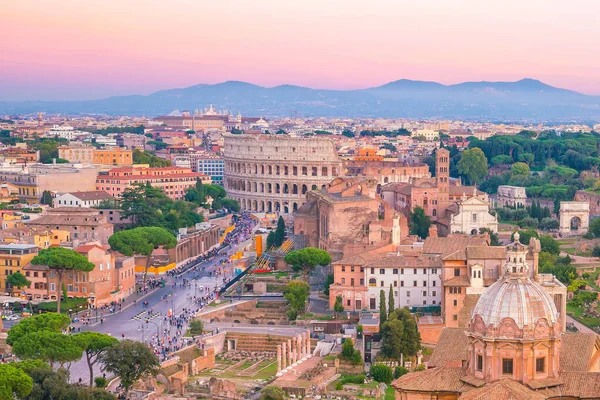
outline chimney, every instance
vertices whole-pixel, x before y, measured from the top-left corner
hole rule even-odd
[[[432,224],[429,229],[429,237],[438,237],[437,225],[433,224]]]

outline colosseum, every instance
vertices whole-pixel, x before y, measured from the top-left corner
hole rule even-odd
[[[306,191],[323,188],[333,179],[342,173],[342,163],[332,140],[320,137],[298,138],[286,135],[246,134],[236,135],[227,133],[224,138],[224,156],[225,160],[224,183],[229,197],[238,200],[242,209],[260,212],[278,212],[286,214],[294,212],[306,202]]]

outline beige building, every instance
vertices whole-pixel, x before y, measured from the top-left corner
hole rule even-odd
[[[242,209],[260,212],[280,212],[286,214],[294,212],[306,202],[306,192],[323,188],[336,177],[342,174],[342,162],[338,154],[334,143],[331,139],[319,137],[301,138],[291,137],[287,135],[267,135],[261,134],[253,135],[243,134],[239,135],[225,134],[224,147],[225,168],[224,173],[224,185],[230,197],[239,201]]]
[[[526,191],[524,187],[511,186],[507,185],[502,185],[498,187],[497,196],[497,205],[500,207],[504,207],[508,206],[513,207],[525,207],[527,198]]]
[[[449,232],[454,233],[478,234],[482,228],[486,228],[494,232],[498,232],[498,221],[496,217],[489,212],[489,202],[479,197],[475,196],[467,199],[465,195],[463,199],[456,204],[458,209],[457,213],[450,216]]]
[[[100,215],[99,211],[95,209],[75,207],[61,207],[59,208],[49,209],[40,218],[26,222],[26,226],[37,227],[44,229],[55,230],[68,231],[71,238],[74,244],[84,243],[92,241],[98,241],[102,243],[107,243],[109,237],[113,234],[114,230],[113,225],[107,222],[105,216]]]
[[[0,166],[0,181],[9,183],[15,186],[18,190],[18,197],[20,201],[30,203],[38,203],[44,191],[57,192],[63,193],[75,191],[91,191],[96,189],[96,179],[98,172],[97,168],[89,165],[85,166],[81,166],[66,164],[36,164],[28,166]]]

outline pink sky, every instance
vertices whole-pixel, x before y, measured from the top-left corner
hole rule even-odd
[[[346,89],[376,86],[398,79],[432,80],[447,84],[483,80],[516,80],[526,77],[539,79],[549,84],[600,96],[600,2],[596,0],[513,0],[493,1],[471,0],[65,0],[16,0],[3,2],[0,14],[0,100],[91,99],[124,94],[145,94],[156,90],[232,80],[242,80],[265,86],[292,84],[319,88]]]

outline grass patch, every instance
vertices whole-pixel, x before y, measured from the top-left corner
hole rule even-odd
[[[86,298],[80,298],[76,297],[74,298],[70,298],[66,300],[61,301],[61,313],[69,314],[69,309],[71,309],[73,313],[83,310],[87,309],[88,301]],[[56,301],[41,303],[33,307],[43,311],[52,312],[56,312],[57,308],[57,302]],[[79,308],[80,304],[83,307]]]
[[[273,376],[277,373],[277,363],[275,360],[274,362],[262,370],[257,373],[254,377],[251,378],[255,379],[267,379]]]
[[[567,303],[566,310],[567,308],[567,314],[571,316],[576,320],[586,326],[590,328],[597,327],[595,326],[600,326],[600,318],[592,317],[583,317],[584,310],[581,308]],[[598,307],[595,311],[599,311]]]
[[[395,400],[395,392],[394,388],[390,385],[388,385],[385,392],[385,396],[384,399],[387,400]]]
[[[222,303],[216,303],[218,302],[215,301],[211,302],[209,305],[208,303],[208,307],[215,307],[221,304]]]

